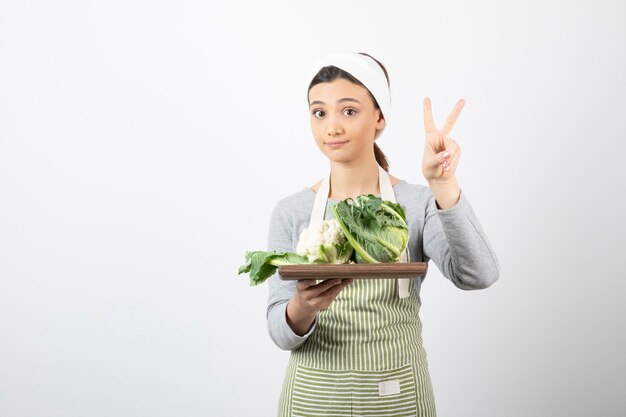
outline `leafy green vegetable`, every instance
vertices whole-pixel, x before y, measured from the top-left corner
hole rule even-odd
[[[332,210],[346,237],[356,252],[356,259],[358,263],[375,263],[398,262],[408,243],[408,228],[406,222],[405,212],[400,205],[380,198],[371,194],[359,196],[355,199],[346,199],[334,205]]]
[[[349,263],[354,257],[358,263],[382,263],[399,261],[408,243],[408,230],[404,211],[400,205],[370,194],[359,196],[355,199],[346,199],[334,205],[333,210],[336,219],[313,224],[303,231],[297,246],[297,253],[250,251],[245,254],[246,263],[239,268],[239,274],[248,273],[250,278],[250,285],[254,286],[262,283],[275,273],[279,266],[284,265],[331,263]]]
[[[245,257],[246,263],[239,268],[238,275],[244,273],[249,273],[251,287],[262,283],[268,278],[274,274],[278,266],[284,265],[307,264],[312,263],[307,256],[303,256],[292,253],[271,252],[257,251],[247,251]]]

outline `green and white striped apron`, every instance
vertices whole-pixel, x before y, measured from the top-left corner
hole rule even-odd
[[[417,416],[432,417],[436,416],[434,401],[425,352],[422,344],[419,305],[412,280],[378,279],[355,280],[340,293],[327,310],[318,311],[314,331],[303,345],[291,352],[277,414],[282,417],[311,416]],[[310,221],[323,220],[329,189],[327,177],[317,193]],[[387,173],[379,167],[379,180],[382,198],[396,202],[395,196]]]

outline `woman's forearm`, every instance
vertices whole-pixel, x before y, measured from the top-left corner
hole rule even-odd
[[[437,209],[434,194],[431,199],[423,232],[424,254],[435,262],[442,273],[458,287],[462,289],[476,289],[487,288],[497,280],[499,275],[499,263],[491,245],[464,193],[461,193],[458,202],[452,207],[445,209]]]

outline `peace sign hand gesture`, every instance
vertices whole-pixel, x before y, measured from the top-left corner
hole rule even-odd
[[[460,146],[449,136],[450,132],[455,124],[458,117],[465,104],[465,100],[460,99],[446,121],[445,126],[441,129],[437,129],[433,119],[430,100],[427,96],[424,100],[425,146],[422,167],[424,177],[431,185],[433,182],[440,182],[444,183],[448,182],[454,178],[461,152]]]

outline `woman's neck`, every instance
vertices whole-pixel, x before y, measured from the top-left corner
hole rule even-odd
[[[374,194],[376,195],[380,194],[379,181],[379,166],[375,159],[366,163],[350,164],[331,162],[330,191],[329,198],[338,200],[342,200],[348,198],[355,198],[360,195]]]

